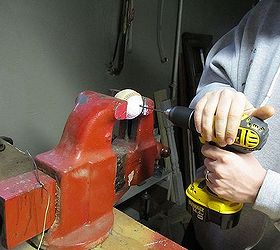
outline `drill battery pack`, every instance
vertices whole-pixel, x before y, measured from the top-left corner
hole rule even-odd
[[[228,229],[232,228],[238,224],[243,204],[239,203],[230,202],[226,200],[220,198],[209,189],[206,184],[206,180],[204,178],[198,179],[194,182],[190,184],[186,191],[187,198],[187,208],[191,215],[199,220],[206,222],[211,222],[219,225],[221,229]]]

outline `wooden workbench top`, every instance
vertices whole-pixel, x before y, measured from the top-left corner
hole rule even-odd
[[[94,250],[142,250],[146,249],[167,250],[179,250],[186,249],[165,237],[151,230],[145,226],[136,221],[122,212],[114,208],[115,219],[112,231],[107,239],[101,244],[94,248]],[[14,249],[16,250],[33,250],[35,249],[26,243]],[[0,250],[4,250],[5,249],[0,247]]]
[[[115,217],[115,221],[112,232],[106,241],[94,249],[101,249],[128,250],[133,249],[138,250],[147,249],[164,249],[168,250],[177,249],[185,249],[174,242],[163,236],[151,230],[145,226],[136,221],[130,217],[116,209],[114,211]]]

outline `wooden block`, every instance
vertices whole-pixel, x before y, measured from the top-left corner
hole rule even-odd
[[[163,119],[164,119],[164,115],[162,113],[158,112],[157,114],[158,120],[159,129],[161,138],[161,143],[169,147],[169,144],[165,127]],[[163,89],[155,92],[154,91],[154,96],[156,108],[159,109],[161,108],[161,102],[169,98],[167,96],[167,90],[165,89]],[[172,171],[171,162],[170,156],[166,158],[164,158],[165,167],[167,171]]]

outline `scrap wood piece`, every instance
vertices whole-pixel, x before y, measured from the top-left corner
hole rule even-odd
[[[162,144],[169,147],[169,144],[166,131],[163,120],[165,119],[163,114],[159,112],[157,114],[159,130],[160,134],[160,139]],[[164,89],[154,92],[155,105],[157,109],[160,109],[161,102],[169,98],[167,96],[167,90],[165,89]],[[168,172],[172,171],[171,162],[170,156],[166,158],[164,158],[165,168]]]

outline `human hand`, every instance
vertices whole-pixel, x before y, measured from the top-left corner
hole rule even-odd
[[[195,108],[194,117],[195,125],[198,133],[207,141],[212,141],[214,137],[216,137],[218,145],[222,147],[234,143],[241,120],[243,114],[254,115],[254,116],[263,120],[269,118],[274,114],[274,110],[271,106],[267,105],[257,109],[249,102],[243,93],[227,89],[216,91],[206,93],[197,104]]]
[[[210,145],[204,145],[201,150],[203,155],[205,156],[204,165],[209,172],[207,179],[207,186],[216,194],[220,197],[233,202],[246,203],[253,203],[266,175],[266,171],[257,160],[252,153],[243,154],[235,153]]]

